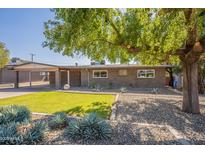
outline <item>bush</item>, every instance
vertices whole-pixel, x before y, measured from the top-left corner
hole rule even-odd
[[[125,87],[121,87],[120,90],[121,93],[125,93],[128,92],[127,88]]]
[[[22,137],[19,133],[18,135],[17,126],[17,124],[15,123],[11,123],[8,125],[0,125],[0,144],[10,144],[8,145],[15,144],[21,144],[22,142]]]
[[[1,107],[0,112],[0,124],[7,124],[13,122],[20,122],[18,123],[26,122],[30,121],[31,114],[30,110],[27,107],[23,106],[19,106],[14,105],[10,106],[7,106]]]
[[[111,126],[105,121],[98,117],[97,116],[95,113],[92,113],[90,114],[82,119],[83,120],[78,120],[70,123],[68,128],[65,131],[65,135],[66,135],[72,139],[75,140],[79,140],[81,139],[86,141],[89,140],[94,140],[109,139],[111,136]]]
[[[45,123],[41,122],[37,122],[31,127],[33,128],[29,128],[23,136],[23,143],[26,144],[35,144],[43,140],[44,136],[45,128]]]
[[[52,119],[48,122],[48,126],[51,130],[60,129],[65,127],[68,126],[68,122],[67,115],[65,113],[61,112],[57,113],[56,113],[54,117],[52,117]]]
[[[31,125],[29,123],[31,115],[31,113],[26,107],[22,106],[17,106],[13,105],[15,106],[9,106],[1,107],[0,110],[0,144],[35,144],[42,140],[44,136],[45,126],[45,124],[41,122],[36,122],[35,124]]]

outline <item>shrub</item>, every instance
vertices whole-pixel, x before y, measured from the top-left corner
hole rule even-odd
[[[121,93],[125,93],[128,92],[127,88],[125,87],[121,87],[120,90]]]
[[[21,123],[24,122],[28,122],[30,120],[31,114],[30,110],[27,107],[23,106],[19,106],[13,105],[11,106],[7,106],[1,107],[0,112],[0,124],[5,124],[13,122],[17,122]]]
[[[23,143],[26,144],[35,144],[43,140],[44,136],[45,128],[45,123],[41,122],[37,122],[30,128],[29,128],[23,136]]]
[[[58,129],[64,128],[64,127],[68,126],[68,120],[66,114],[62,112],[58,112],[60,113],[56,113],[54,117],[52,117],[52,118],[48,123],[48,127],[53,130]]]
[[[37,122],[32,125],[31,123],[31,126],[29,123],[31,115],[30,111],[25,107],[23,106],[17,106],[13,105],[15,106],[5,106],[0,108],[0,144],[35,144],[42,140],[44,136],[45,126],[45,124],[41,122]],[[30,125],[26,125],[27,124],[28,124]]]
[[[8,145],[15,144],[21,144],[22,142],[22,137],[19,133],[18,135],[17,128],[17,124],[15,123],[11,123],[8,125],[0,125],[0,144],[10,144]]]
[[[78,120],[70,123],[68,128],[65,131],[65,135],[66,135],[72,139],[75,140],[79,140],[81,139],[86,141],[87,140],[94,140],[109,139],[111,135],[111,126],[105,121],[98,117],[97,116],[95,113],[92,113],[90,114],[82,119],[83,120]]]

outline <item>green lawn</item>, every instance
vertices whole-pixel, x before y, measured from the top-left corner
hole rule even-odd
[[[115,97],[114,95],[98,94],[83,94],[77,93],[55,92],[39,92],[37,93],[36,93],[20,96],[2,99],[0,99],[0,106],[14,104],[27,106],[32,112],[47,113],[64,112],[70,115],[82,116],[86,114],[91,112],[95,112],[101,116],[101,117],[106,118],[110,115],[111,109],[112,104],[114,103]]]

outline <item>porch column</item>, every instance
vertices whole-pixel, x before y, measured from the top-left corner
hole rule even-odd
[[[29,72],[29,82],[31,88],[32,85],[32,72]]]
[[[16,71],[16,79],[14,85],[15,88],[19,88],[19,71]]]
[[[87,82],[88,87],[90,87],[90,81],[89,70],[87,68],[87,76],[88,74],[87,79],[88,79]]]
[[[67,84],[70,85],[70,72],[71,71],[67,70]]]
[[[61,76],[60,70],[56,70],[58,71],[55,71],[55,85],[56,89],[60,89],[61,87],[61,78],[60,74]]]

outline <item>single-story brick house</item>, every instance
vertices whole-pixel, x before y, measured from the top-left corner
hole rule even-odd
[[[65,84],[69,84],[72,87],[88,87],[96,85],[103,87],[119,87],[126,86],[124,87],[143,88],[155,88],[164,87],[167,85],[166,76],[166,69],[173,66],[168,65],[150,66],[143,66],[132,64],[123,64],[101,65],[97,65],[75,66],[59,66],[33,62],[28,63],[13,67],[13,69],[16,73],[16,87],[18,87],[19,77],[19,73],[27,71],[34,72],[49,72],[49,76],[50,86],[59,89],[63,88]]]

